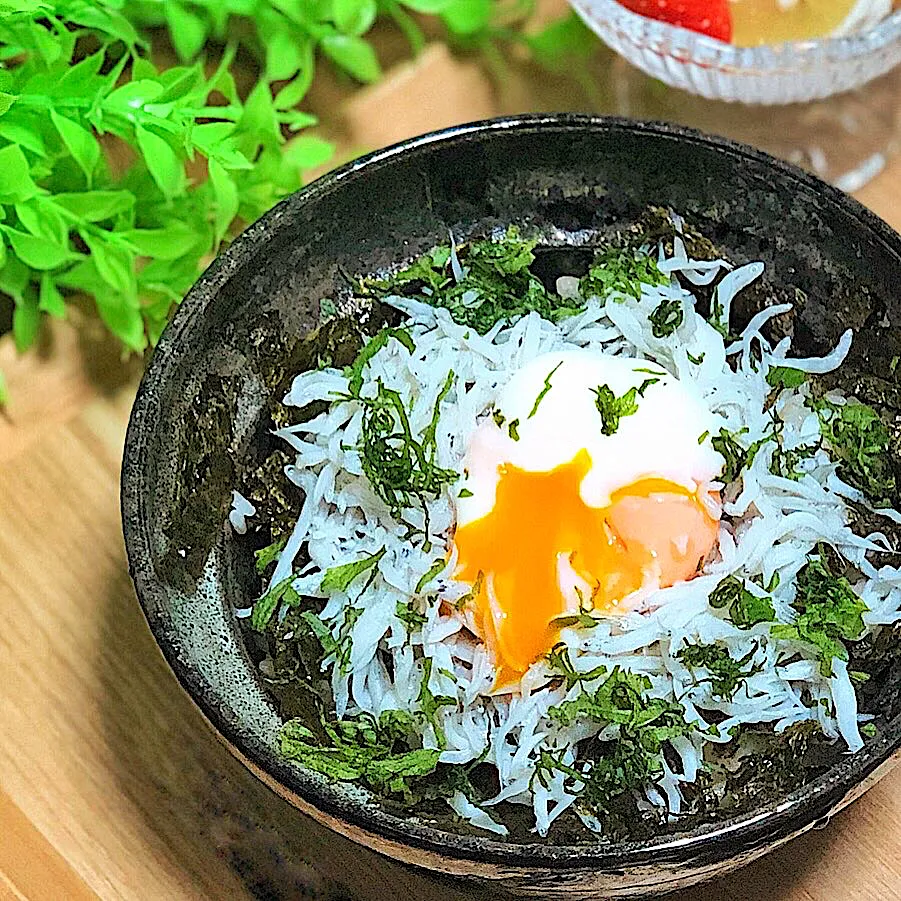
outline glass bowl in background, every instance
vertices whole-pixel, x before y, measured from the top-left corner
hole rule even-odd
[[[887,157],[900,149],[901,126],[901,9],[865,30],[843,36],[756,47],[738,47],[631,12],[614,0],[569,0],[581,18],[620,58],[610,69],[611,87],[618,113],[629,116],[670,120],[751,143],[811,170],[846,190],[855,190],[880,171]]]

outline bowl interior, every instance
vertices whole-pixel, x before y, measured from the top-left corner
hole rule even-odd
[[[788,798],[762,798],[759,810],[730,821],[641,843],[557,845],[538,842],[511,844],[454,832],[448,826],[397,816],[363,793],[281,761],[275,744],[280,718],[256,671],[233,609],[249,605],[260,588],[247,544],[236,540],[225,520],[241,465],[252,464],[268,446],[273,386],[314,361],[306,337],[319,321],[319,298],[348,298],[349,276],[384,269],[448,239],[483,234],[515,222],[570,261],[566,248],[593,246],[639,218],[648,206],[672,207],[698,228],[734,262],[763,259],[773,296],[806,298],[795,323],[796,341],[811,353],[824,353],[848,325],[858,330],[853,364],[864,371],[887,367],[899,344],[901,239],[882,222],[833,188],[755,151],[668,126],[570,116],[517,118],[463,126],[372,155],[322,179],[284,202],[248,230],[199,280],[163,336],[140,389],[129,429],[123,474],[123,518],[131,572],[152,630],[179,679],[226,741],[278,790],[305,808],[397,843],[451,858],[526,867],[540,864],[614,866],[707,853],[721,857],[753,849],[825,816],[891,755],[901,740],[895,688],[873,698],[893,714],[880,739]]]

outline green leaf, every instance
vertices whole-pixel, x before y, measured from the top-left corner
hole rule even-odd
[[[377,14],[377,5],[376,0],[333,0],[332,13],[335,24],[339,31],[345,34],[354,35],[362,35],[372,27]]]
[[[381,550],[358,561],[331,568],[325,572],[319,589],[325,594],[329,594],[333,592],[346,592],[352,582],[360,575],[373,568],[387,551],[383,546]]]
[[[103,108],[121,113],[132,119],[136,110],[157,99],[164,91],[163,85],[153,78],[137,77],[113,90],[103,101]]]
[[[59,36],[39,25],[31,31],[34,46],[48,67],[52,66],[61,56],[63,49]]]
[[[202,17],[187,9],[180,3],[169,0],[164,5],[171,40],[180,60],[192,60],[202,48],[207,35],[207,23]]]
[[[454,5],[455,0],[403,0],[403,5],[408,8],[416,12],[431,15],[437,14],[443,12],[450,6]]]
[[[303,99],[309,89],[310,81],[303,68],[300,73],[290,82],[279,90],[275,98],[275,107],[279,110],[286,111],[279,117],[294,130],[310,125],[316,124],[317,118],[311,114],[301,111],[292,109]]]
[[[38,307],[41,311],[59,319],[65,318],[66,310],[64,298],[57,287],[53,277],[49,272],[44,272],[41,278]]]
[[[21,225],[31,234],[44,238],[62,246],[68,246],[68,239],[69,227],[52,199],[42,195],[38,195],[30,200],[16,204],[14,208]]]
[[[445,7],[442,13],[442,17],[449,30],[455,34],[463,36],[473,35],[487,27],[490,23],[493,10],[492,0],[454,0]]]
[[[191,134],[192,143],[208,157],[214,159],[227,168],[232,169],[249,169],[253,168],[251,163],[237,148],[235,141],[230,138],[236,127],[234,123],[228,122],[216,122],[195,126]]]
[[[53,198],[57,206],[61,207],[82,221],[91,222],[99,222],[113,217],[134,207],[136,202],[135,194],[126,190],[117,191],[93,191],[78,193],[65,193],[55,194]]]
[[[31,115],[19,116],[19,108],[13,108],[10,113],[0,119],[0,137],[4,138],[12,144],[29,151],[43,160],[47,155],[47,148],[39,130],[41,125],[37,118]],[[2,190],[0,190],[0,197],[2,197]]]
[[[15,256],[7,256],[4,264],[0,271],[0,292],[4,292],[17,301],[22,299],[26,289],[33,277],[32,271],[19,259]]]
[[[242,133],[253,136],[261,143],[278,145],[282,140],[281,133],[269,87],[265,82],[259,81],[247,97],[239,125]]]
[[[89,97],[95,93],[103,91],[105,80],[99,74],[107,55],[105,48],[89,55],[72,67],[68,68],[52,89],[52,97],[59,98]]]
[[[289,142],[283,150],[283,156],[292,165],[300,169],[310,169],[318,166],[328,161],[332,156],[335,149],[332,143],[313,135],[300,135]]]
[[[526,37],[527,44],[537,62],[551,71],[564,71],[566,67],[573,65],[575,60],[583,60],[597,50],[599,46],[598,38],[581,20],[574,11],[570,14],[549,24],[542,30]]]
[[[28,349],[34,342],[37,336],[40,322],[40,312],[38,308],[38,300],[30,289],[21,299],[16,301],[13,313],[13,332],[16,348],[21,353]]]
[[[140,352],[145,348],[147,343],[144,327],[144,323],[139,308],[128,298],[124,298],[120,295],[114,295],[102,289],[95,292],[94,298],[100,317],[114,335],[118,337],[129,349]]]
[[[138,254],[164,260],[176,259],[188,252],[198,236],[189,225],[173,220],[165,228],[153,229],[135,229],[116,232],[117,236],[130,245]]]
[[[0,91],[0,116],[6,114],[13,105],[19,98],[17,95],[12,94]]]
[[[134,267],[134,255],[122,244],[117,242],[107,232],[102,235],[85,229],[80,231],[81,236],[91,251],[91,257],[100,275],[110,287],[126,296],[135,294],[136,290]]]
[[[55,110],[51,110],[50,115],[51,120],[65,145],[85,174],[89,188],[100,156],[100,146],[92,133],[73,120],[62,117]]]
[[[209,177],[215,203],[214,233],[217,244],[225,237],[232,222],[238,214],[239,200],[238,190],[234,180],[216,160],[209,160]]]
[[[373,47],[358,36],[335,34],[323,37],[320,43],[321,49],[330,59],[356,79],[365,83],[375,82],[381,75],[381,69]]]
[[[15,143],[0,149],[0,172],[3,176],[0,182],[0,202],[15,203],[28,200],[40,192],[32,178],[29,164],[22,150]]]
[[[185,186],[185,173],[183,164],[176,153],[165,139],[139,125],[136,129],[137,142],[152,177],[164,195],[168,199],[183,193]]]
[[[279,29],[271,34],[266,41],[266,78],[270,81],[278,81],[292,78],[302,65],[302,49],[299,42],[299,37],[295,31],[286,29]]]
[[[18,231],[7,226],[2,226],[13,250],[22,262],[33,269],[42,270],[53,269],[78,258],[80,255],[61,245],[42,237],[35,236]]]

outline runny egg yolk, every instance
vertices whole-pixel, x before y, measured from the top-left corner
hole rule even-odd
[[[573,460],[546,472],[529,472],[508,464],[501,467],[493,509],[481,518],[458,527],[454,538],[458,553],[457,579],[473,584],[472,613],[496,664],[495,691],[517,682],[530,665],[548,652],[557,641],[559,630],[554,621],[571,610],[559,581],[559,559],[564,554],[575,572],[590,585],[594,612],[612,612],[620,601],[652,580],[653,587],[667,587],[692,577],[717,540],[718,524],[695,493],[662,479],[644,479],[615,492],[608,507],[594,508],[583,503],[579,488],[592,463],[588,452],[582,449]]]

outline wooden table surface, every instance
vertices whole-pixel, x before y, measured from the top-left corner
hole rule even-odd
[[[0,899],[141,899],[246,898],[458,901],[471,895],[382,858],[326,831],[264,788],[221,746],[168,670],[144,621],[126,571],[118,508],[118,481],[122,444],[140,363],[122,364],[115,347],[75,315],[76,322],[47,330],[38,353],[17,360],[9,337],[0,340],[0,369],[6,373],[13,401],[0,417]],[[681,901],[865,901],[901,898],[901,769],[885,779],[824,830],[809,834],[730,879],[675,897]],[[513,100],[500,101],[476,63],[454,61],[442,48],[433,47],[418,62],[342,106],[339,126],[348,152],[454,121],[489,115],[516,104],[525,109],[548,104],[518,85]],[[901,157],[858,195],[897,228],[901,226]],[[385,108],[407,111],[392,120]]]

